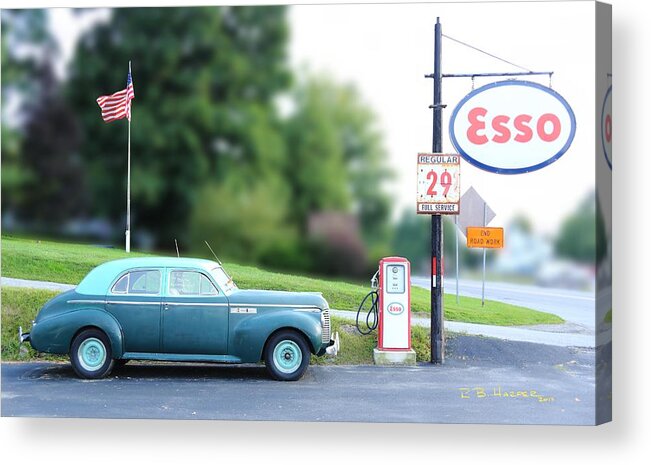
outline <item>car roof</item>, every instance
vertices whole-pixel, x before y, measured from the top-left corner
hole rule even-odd
[[[131,269],[142,268],[163,268],[167,267],[180,268],[189,268],[202,269],[208,271],[220,266],[218,263],[210,260],[195,258],[159,257],[138,257],[136,258],[128,258],[106,262],[91,270],[79,284],[76,289],[76,293],[91,295],[105,295],[108,291],[110,285],[119,275]]]

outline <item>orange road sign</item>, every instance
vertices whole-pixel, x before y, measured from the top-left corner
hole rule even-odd
[[[467,247],[472,248],[504,248],[504,232],[503,228],[491,227],[468,227],[466,236],[467,238]]]

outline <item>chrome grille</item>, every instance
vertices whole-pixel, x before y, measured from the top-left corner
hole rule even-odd
[[[330,318],[328,309],[324,309],[321,314],[322,334],[322,343],[326,343],[330,342],[331,337]]]

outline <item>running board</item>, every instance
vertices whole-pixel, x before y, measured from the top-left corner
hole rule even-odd
[[[227,363],[242,363],[241,358],[233,356],[227,355],[192,354],[180,354],[158,353],[125,352],[120,359],[137,360],[168,361],[183,362],[204,362]]]

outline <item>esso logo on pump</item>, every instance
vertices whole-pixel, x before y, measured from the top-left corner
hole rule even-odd
[[[402,304],[395,302],[394,303],[390,303],[387,307],[387,311],[389,314],[396,315],[402,314],[404,312],[404,308]]]
[[[502,81],[483,86],[473,91],[460,101],[452,113],[449,126],[451,141],[461,156],[471,164],[484,170],[500,174],[518,174],[538,170],[556,161],[567,151],[573,140],[576,130],[576,121],[572,109],[562,96],[548,87],[530,81]]]

